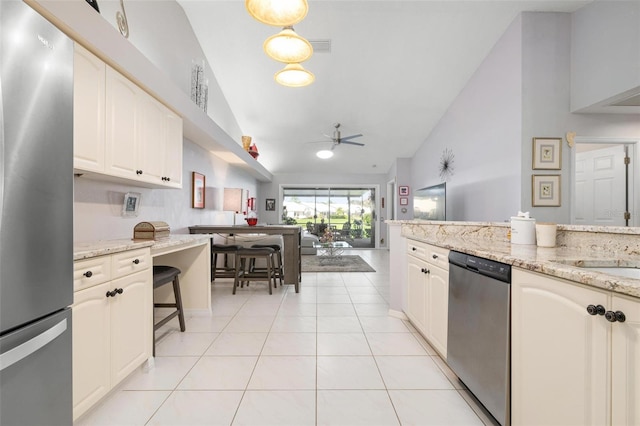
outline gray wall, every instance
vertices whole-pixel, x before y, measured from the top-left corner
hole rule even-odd
[[[184,164],[182,189],[150,189],[93,180],[83,177],[75,177],[74,182],[74,242],[83,242],[119,238],[131,238],[135,224],[142,221],[165,221],[170,225],[172,233],[183,234],[189,233],[187,226],[201,224],[233,224],[233,212],[222,212],[223,187],[228,187],[248,189],[251,197],[257,193],[255,180],[249,177],[242,171],[230,165],[192,142],[185,140],[183,151]],[[204,174],[206,178],[205,209],[191,209],[191,175],[193,171]],[[121,211],[126,192],[137,192],[142,194],[138,217],[122,217]],[[238,215],[237,222],[241,222],[243,216]]]
[[[640,1],[595,1],[572,14],[571,26],[573,45],[572,53],[571,110],[578,110],[609,98],[631,89],[640,88]]]
[[[570,223],[570,187],[571,158],[569,146],[563,140],[562,147],[562,170],[532,170],[532,138],[537,137],[564,137],[568,131],[576,132],[578,136],[625,137],[640,137],[640,115],[608,114],[575,114],[570,112],[571,62],[571,15],[564,13],[524,13],[522,17],[522,56],[523,60],[522,73],[523,94],[522,103],[522,186],[521,205],[523,210],[530,211],[535,218],[541,221],[554,221],[560,223]],[[531,207],[531,178],[532,174],[561,174],[561,207]]]
[[[540,13],[528,12],[518,17],[501,38],[415,155],[412,162],[412,186],[418,188],[439,183],[439,162],[443,151],[448,147],[454,152],[454,174],[447,179],[447,215],[449,220],[482,221],[505,221],[519,210],[532,212],[532,216],[539,220],[569,223],[569,194],[570,153],[566,142],[562,143],[562,169],[558,171],[532,170],[532,137],[564,137],[570,130],[581,136],[610,137],[640,137],[640,121],[637,115],[609,114],[571,114],[570,109],[571,65],[571,15],[563,13]],[[561,207],[532,208],[531,203],[531,178],[532,174],[560,174],[562,185]]]
[[[190,94],[191,80],[191,68],[193,60],[205,61],[205,76],[209,81],[209,96],[208,115],[228,134],[240,144],[242,132],[215,78],[183,9],[175,0],[160,1],[126,0],[124,3],[130,31],[128,40],[155,65],[169,76],[174,83],[185,93]],[[101,16],[117,29],[116,12],[121,10],[120,0],[99,0]]]
[[[412,191],[419,188],[411,188],[412,183],[411,178],[411,158],[398,158],[393,164],[387,175],[387,182],[392,181],[396,182],[395,194],[387,194],[388,200],[392,200],[395,204],[395,216],[393,219],[398,220],[408,220],[413,219],[413,206]],[[409,186],[410,188],[409,204],[404,206],[400,206],[400,199],[397,192],[399,186]],[[403,212],[403,207],[406,211]]]
[[[420,188],[440,183],[439,164],[443,151],[448,148],[454,153],[454,172],[447,180],[447,219],[473,221],[505,221],[520,208],[521,143],[521,19],[517,18],[498,42],[415,155],[411,163],[412,177],[412,188]]]

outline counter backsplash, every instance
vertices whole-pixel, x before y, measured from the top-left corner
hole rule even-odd
[[[468,243],[481,243],[485,245],[490,242],[503,249],[511,245],[508,236],[511,224],[504,222],[446,222],[424,221],[387,221],[391,223],[402,224],[402,236],[416,239],[435,244],[456,241]],[[599,253],[603,255],[630,256],[640,256],[640,228],[632,227],[614,227],[567,225],[558,225],[556,242],[558,248],[572,249],[580,252]]]

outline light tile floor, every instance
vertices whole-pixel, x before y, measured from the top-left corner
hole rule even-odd
[[[230,280],[217,280],[212,286],[212,317],[187,317],[186,332],[180,333],[176,319],[157,332],[155,369],[136,371],[96,407],[79,420],[75,425],[368,425],[480,425],[493,423],[436,353],[408,322],[388,316],[389,282],[389,263],[388,250],[359,250],[347,254],[359,254],[376,269],[376,273],[304,273],[300,293],[296,294],[291,286],[280,287],[270,296],[264,283],[254,283],[233,295]]]

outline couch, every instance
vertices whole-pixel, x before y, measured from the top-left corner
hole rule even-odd
[[[314,242],[317,243],[319,242],[319,238],[315,235],[303,229],[301,237],[301,255],[317,255],[317,249],[313,245]]]

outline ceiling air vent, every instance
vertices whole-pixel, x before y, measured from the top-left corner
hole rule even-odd
[[[325,39],[323,40],[309,40],[313,48],[315,54],[316,53],[321,53],[325,52],[330,53],[331,51],[331,40],[329,39]]]

